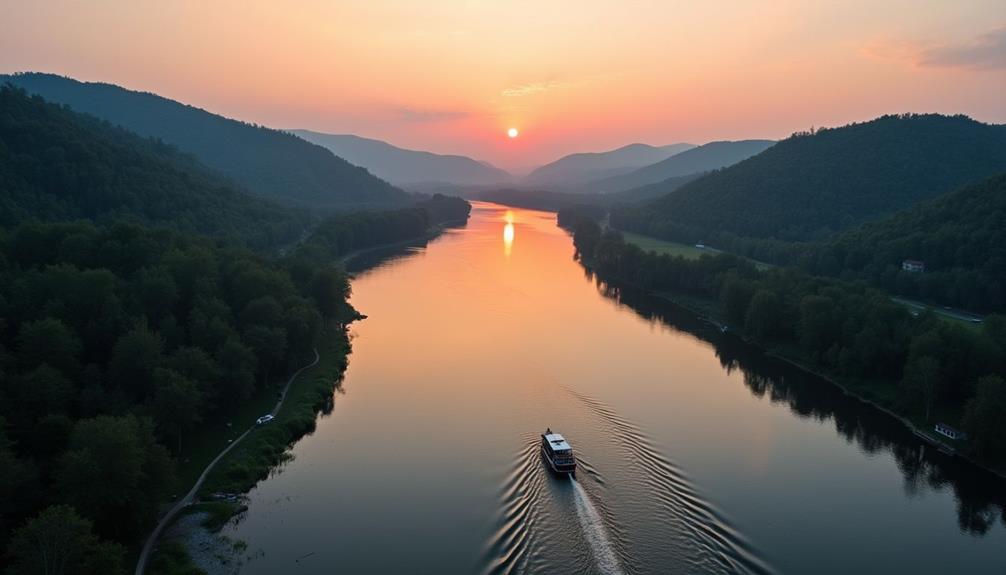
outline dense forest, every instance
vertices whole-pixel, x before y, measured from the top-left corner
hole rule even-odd
[[[1006,173],[919,205],[882,220],[869,223],[839,235],[829,241],[796,252],[793,258],[811,273],[850,278],[864,278],[892,293],[981,312],[991,311],[1006,312]],[[907,259],[921,260],[926,266],[922,274],[902,270],[902,262]]]
[[[436,194],[429,199],[419,202],[412,207],[393,210],[356,212],[348,214],[337,214],[324,219],[304,242],[300,244],[290,259],[296,264],[290,269],[297,270],[309,270],[316,266],[345,256],[355,251],[381,245],[392,244],[425,236],[434,227],[467,221],[472,206],[463,199]]]
[[[733,252],[737,237],[771,240],[800,241],[824,239],[834,233],[899,210],[1006,170],[1006,126],[981,124],[964,116],[905,115],[885,116],[869,122],[797,134],[744,161],[702,177],[645,206],[615,210],[612,214],[612,226],[685,243],[703,242]]]
[[[0,533],[6,534],[42,509],[93,526],[94,540],[131,544],[155,519],[159,504],[175,491],[172,456],[185,451],[185,435],[202,419],[216,417],[253,395],[265,382],[310,354],[325,317],[345,313],[348,281],[336,268],[323,268],[298,283],[279,263],[267,261],[247,251],[176,232],[122,224],[99,228],[85,223],[57,224],[25,223],[4,233],[0,245],[0,364],[4,384],[0,392],[0,455],[5,471],[0,494]],[[18,550],[24,531],[48,516],[44,514],[13,536],[9,547],[14,564],[33,565],[35,549]],[[103,545],[103,553],[115,549],[121,560],[121,547]]]
[[[880,220],[869,222],[820,241],[797,242],[768,239],[745,238],[725,233],[714,235],[707,243],[721,250],[755,260],[799,267],[812,274],[851,279],[865,279],[893,294],[982,313],[1006,311],[1006,175],[998,175],[908,208]],[[632,223],[622,219],[626,212],[612,209],[612,224],[633,231]],[[923,273],[902,270],[903,260],[920,260],[926,265]]]
[[[37,572],[43,559],[36,540],[59,538],[58,559],[67,573],[122,573],[126,548],[147,532],[162,503],[179,490],[174,469],[194,428],[204,421],[223,418],[310,355],[326,323],[336,329],[355,314],[348,304],[349,280],[332,259],[351,250],[426,234],[429,226],[466,218],[470,206],[462,200],[437,196],[398,211],[343,214],[325,220],[304,245],[282,260],[268,259],[240,245],[261,248],[293,239],[309,222],[305,214],[244,193],[239,186],[167,144],[139,137],[124,129],[7,87],[0,88],[0,384],[0,548],[15,572]],[[238,127],[191,109],[192,118],[224,126],[217,135],[245,145],[249,134],[300,142],[291,136],[244,125]],[[316,147],[305,143],[289,148],[289,155],[310,157]],[[363,186],[353,193],[366,193],[374,178],[350,166]],[[168,105],[154,96],[129,94],[149,103]],[[380,182],[395,200],[406,196]],[[314,173],[327,182],[326,167]],[[180,128],[201,133],[190,123]],[[220,236],[215,240],[189,232]]]
[[[629,284],[650,290],[672,292],[714,303],[716,313],[734,329],[771,350],[787,355],[854,386],[858,393],[914,419],[932,424],[937,419],[960,425],[972,435],[967,445],[973,456],[998,464],[1006,460],[1006,421],[1001,416],[1006,405],[1006,317],[990,316],[979,331],[950,323],[928,312],[916,317],[884,293],[863,283],[814,277],[793,268],[777,268],[761,271],[744,259],[724,254],[692,260],[645,252],[623,241],[618,231],[604,229],[587,213],[573,211],[561,215],[563,223],[574,230],[574,243],[581,258],[603,281]]]
[[[91,114],[144,136],[159,139],[195,156],[200,162],[232,178],[253,193],[284,204],[320,208],[343,208],[354,205],[406,203],[411,200],[406,193],[336,156],[326,149],[285,132],[240,122],[152,94],[132,91],[110,84],[86,83],[50,74],[25,73],[0,76],[0,83],[9,82],[50,101],[68,105],[76,111]]]
[[[167,225],[185,231],[226,236],[259,248],[295,239],[308,224],[308,213],[282,207],[240,191],[236,185],[166,144],[143,138],[97,119],[42,100],[5,85],[0,90],[0,177],[0,225],[8,226],[30,219],[57,221],[84,219],[99,221],[130,220],[138,223]]]

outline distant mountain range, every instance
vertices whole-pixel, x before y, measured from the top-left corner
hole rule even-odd
[[[585,183],[580,189],[585,192],[613,193],[658,183],[669,178],[677,178],[727,167],[759,153],[776,143],[770,140],[743,140],[741,141],[722,141],[712,142],[677,153],[653,164],[622,174]],[[675,180],[667,189],[666,194],[678,186]],[[656,189],[657,193],[644,195],[654,196],[663,195]]]
[[[307,130],[291,130],[292,133],[308,141],[321,146],[352,163],[366,168],[379,177],[400,186],[441,183],[464,185],[495,185],[508,183],[513,178],[510,174],[490,164],[459,155],[446,155],[400,148],[383,141],[351,135],[326,134]]]
[[[0,84],[8,82],[53,102],[65,104],[77,111],[91,114],[142,135],[159,139],[195,156],[200,162],[228,176],[255,194],[289,205],[341,209],[351,206],[383,204],[399,204],[411,201],[410,195],[326,150],[286,132],[236,121],[150,93],[132,91],[110,84],[82,82],[50,74],[26,73],[0,76]]]
[[[583,183],[627,173],[641,167],[647,166],[694,147],[692,144],[680,143],[657,147],[638,143],[603,152],[570,154],[536,169],[526,176],[522,183],[522,187],[543,188],[553,190],[574,192],[587,191],[577,188]]]
[[[612,216],[623,226],[680,241],[705,241],[711,245],[715,236],[726,242],[726,236],[795,241],[822,239],[866,221],[875,219],[1006,170],[1006,126],[984,124],[963,116],[929,115],[885,116],[872,121],[793,136],[748,159],[698,179],[649,204]]]

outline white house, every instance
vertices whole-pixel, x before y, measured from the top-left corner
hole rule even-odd
[[[944,436],[954,440],[963,440],[967,439],[967,433],[957,429],[944,423],[937,423],[935,426],[935,431]]]

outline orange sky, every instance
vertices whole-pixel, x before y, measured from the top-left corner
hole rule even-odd
[[[658,144],[758,137],[781,138],[797,130],[864,120],[889,112],[965,113],[985,122],[1006,123],[1006,2],[999,0],[940,1],[678,1],[368,0],[364,2],[236,0],[205,2],[78,0],[35,2],[0,0],[0,71],[45,71],[151,91],[232,117],[280,128],[302,128],[380,138],[400,146],[471,155],[510,169],[523,169],[571,152],[606,149],[637,141]],[[522,135],[511,141],[504,132],[513,125]]]

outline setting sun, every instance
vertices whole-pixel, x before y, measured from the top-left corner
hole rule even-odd
[[[516,138],[519,134],[519,132],[517,128],[510,128],[507,130],[507,134],[509,138]]]

